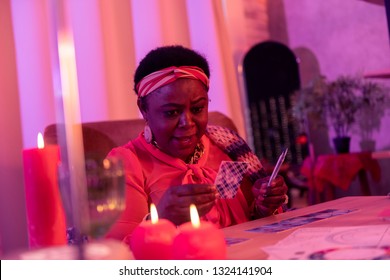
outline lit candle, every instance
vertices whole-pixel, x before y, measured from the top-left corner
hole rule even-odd
[[[190,208],[191,222],[187,222],[179,227],[179,233],[176,237],[173,244],[174,251],[173,256],[174,259],[185,260],[211,260],[226,259],[226,244],[223,233],[213,224],[209,222],[199,220],[199,216],[195,205],[191,204]]]
[[[41,132],[38,135],[38,148],[27,149],[22,151],[23,157],[26,201],[29,241],[30,248],[35,248],[56,245],[66,244],[66,224],[64,211],[62,205],[57,178],[57,169],[60,158],[59,146],[55,145],[44,146],[43,138]]]
[[[177,228],[173,223],[166,219],[159,219],[155,205],[152,203],[150,208],[151,220],[143,221],[139,226],[135,228],[130,238],[130,247],[135,258],[141,260],[167,260],[172,259],[173,250],[172,249],[173,240],[177,234]]]

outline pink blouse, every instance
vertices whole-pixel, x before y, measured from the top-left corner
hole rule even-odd
[[[201,140],[204,147],[204,153],[197,164],[187,164],[182,160],[171,156],[162,152],[152,145],[147,143],[141,134],[136,138],[125,145],[114,149],[109,154],[109,156],[115,156],[123,159],[126,176],[126,207],[121,216],[109,231],[107,237],[121,240],[132,232],[136,226],[140,223],[149,211],[149,204],[152,202],[157,204],[167,188],[189,183],[201,183],[214,184],[221,160],[230,161],[232,160],[205,135]],[[241,188],[234,199],[217,199],[214,207],[202,219],[212,222],[219,227],[224,227],[248,221],[250,217],[250,210]]]

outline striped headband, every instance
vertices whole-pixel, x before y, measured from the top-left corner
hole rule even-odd
[[[186,78],[199,80],[209,89],[209,80],[208,78],[201,68],[193,66],[182,66],[178,67],[172,66],[154,72],[144,77],[136,86],[139,98],[143,97],[156,90],[159,88],[171,83],[180,78]]]

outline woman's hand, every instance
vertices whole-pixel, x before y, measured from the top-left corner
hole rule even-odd
[[[186,184],[179,186],[175,186],[168,188],[161,198],[157,206],[159,217],[167,219],[173,222],[174,224],[179,225],[190,220],[190,205],[195,204],[200,217],[208,213],[214,205],[217,195],[216,186],[207,184]]]
[[[256,181],[252,188],[252,192],[255,198],[255,206],[258,213],[262,216],[268,216],[273,214],[282,204],[287,203],[288,198],[287,193],[288,188],[284,181],[282,176],[278,175],[271,183],[271,187],[267,187],[269,177],[262,178]]]

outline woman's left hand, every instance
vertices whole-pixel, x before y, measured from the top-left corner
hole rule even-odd
[[[271,186],[267,187],[269,177],[258,179],[255,183],[252,188],[252,192],[255,198],[255,206],[259,215],[266,216],[271,215],[283,204],[287,203],[288,199],[287,193],[288,189],[282,176],[278,175],[271,183]]]
[[[199,216],[201,217],[207,214],[215,204],[217,192],[215,185],[205,184],[183,184],[185,185],[173,186],[168,188],[162,196],[159,202],[156,206],[158,211],[159,217],[167,219],[177,225],[179,225],[190,220],[190,205],[195,203]]]

